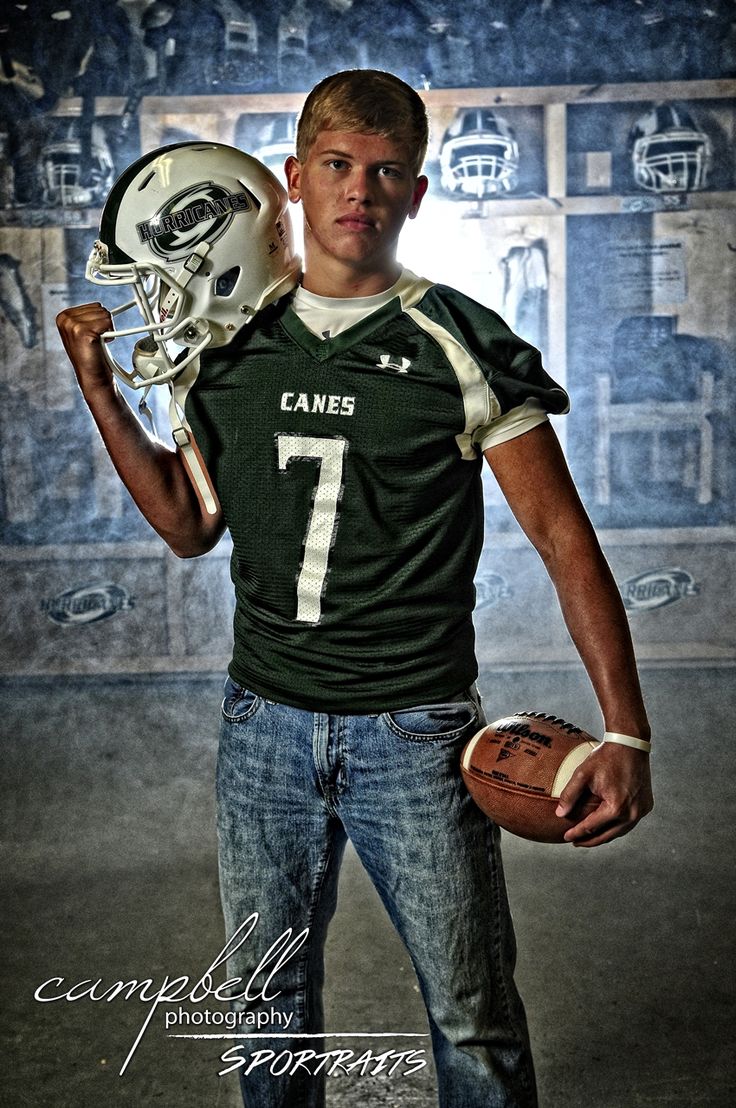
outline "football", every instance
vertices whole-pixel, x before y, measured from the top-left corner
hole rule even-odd
[[[539,712],[521,712],[497,720],[481,729],[465,746],[461,760],[462,776],[473,799],[483,812],[504,829],[526,839],[538,842],[559,843],[570,828],[598,806],[599,800],[591,794],[581,800],[573,811],[574,818],[560,817],[555,814],[559,796],[575,770],[599,743],[582,729],[555,716]]]

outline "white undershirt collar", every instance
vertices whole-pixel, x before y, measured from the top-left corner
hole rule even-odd
[[[384,306],[396,297],[401,278],[387,290],[370,296],[342,298],[328,297],[317,294],[298,286],[292,300],[292,308],[300,320],[315,334],[324,339],[332,337],[353,326],[361,320]]]

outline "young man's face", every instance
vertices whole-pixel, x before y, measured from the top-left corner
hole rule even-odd
[[[395,256],[400,231],[406,219],[416,215],[427,186],[426,177],[414,177],[401,144],[379,135],[336,131],[321,131],[303,163],[289,157],[286,167],[290,199],[304,204],[305,246],[307,270],[306,286],[314,291],[322,273],[344,271],[359,280],[372,277],[393,282],[399,274]]]

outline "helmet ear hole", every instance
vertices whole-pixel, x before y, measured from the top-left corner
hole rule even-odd
[[[239,182],[244,191],[256,210],[256,211],[260,211],[262,205],[260,200],[248,186],[240,178]]]
[[[241,270],[239,266],[234,266],[217,277],[214,288],[214,295],[218,297],[227,297],[231,295],[239,278]]]

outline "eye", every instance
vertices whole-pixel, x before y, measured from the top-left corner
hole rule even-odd
[[[379,169],[379,175],[390,178],[401,178],[401,173],[395,166],[381,166]]]
[[[336,158],[326,162],[327,166],[333,169],[341,170],[347,167],[347,162],[343,159]]]
[[[240,274],[240,267],[235,266],[217,277],[214,292],[216,297],[226,297],[231,295]]]

